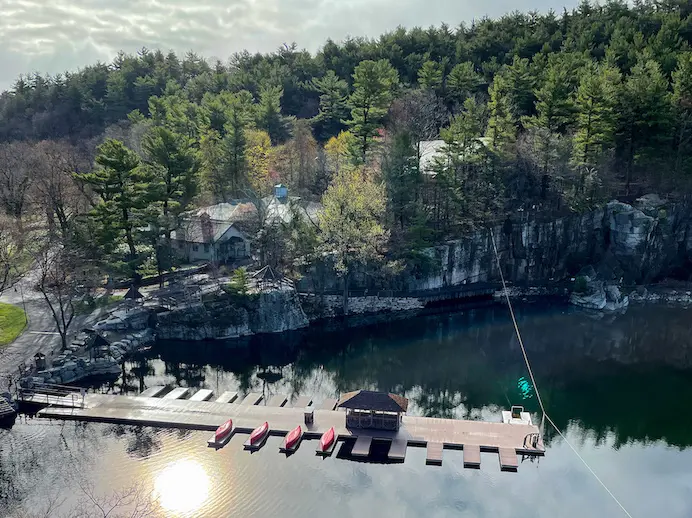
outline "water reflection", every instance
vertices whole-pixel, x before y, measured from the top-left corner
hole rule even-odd
[[[337,333],[295,333],[287,337],[259,337],[244,344],[163,342],[127,365],[112,390],[127,392],[134,388],[165,384],[211,389],[218,394],[226,390],[263,393],[266,399],[280,392],[295,400],[299,395],[310,395],[317,401],[351,390],[372,388],[405,394],[411,401],[408,413],[435,417],[496,419],[500,409],[517,403],[537,412],[536,398],[526,399],[526,392],[519,382],[527,374],[505,306],[465,310]],[[632,440],[661,440],[683,448],[692,444],[692,431],[681,423],[675,398],[692,399],[692,336],[689,332],[689,311],[681,309],[632,307],[625,315],[612,315],[596,318],[556,303],[518,306],[518,318],[545,404],[561,429],[576,421],[599,440],[612,432],[616,446]]]
[[[191,513],[198,510],[203,506],[209,495],[209,478],[202,465],[195,461],[187,459],[183,459],[175,462],[164,468],[155,478],[154,487],[155,496],[162,508],[171,513],[182,514]]]

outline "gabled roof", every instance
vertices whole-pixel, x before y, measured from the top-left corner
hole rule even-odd
[[[203,218],[197,217],[193,217],[182,222],[179,228],[172,233],[172,239],[192,243],[216,243],[234,224],[233,222],[213,220],[208,220],[205,224]]]
[[[404,397],[394,394],[374,391],[362,390],[345,393],[340,398],[337,406],[341,408],[379,411],[384,412],[406,412],[408,405],[408,399]]]

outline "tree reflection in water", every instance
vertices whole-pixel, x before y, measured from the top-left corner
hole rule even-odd
[[[215,391],[262,392],[267,396],[283,392],[294,400],[301,395],[312,396],[316,401],[355,389],[374,389],[404,394],[412,400],[409,413],[437,417],[499,419],[499,410],[520,403],[530,411],[538,411],[536,397],[527,399],[516,383],[527,373],[506,308],[500,305],[469,309],[326,334],[312,330],[230,343],[191,343],[160,342],[137,361],[128,363],[123,379],[132,374],[135,364],[140,387],[173,382],[186,386],[211,388]],[[663,439],[676,446],[692,445],[692,431],[680,423],[676,401],[692,398],[692,337],[689,333],[689,312],[671,308],[630,308],[626,314],[595,317],[554,302],[518,305],[518,318],[544,401],[558,425],[565,428],[572,419],[601,438],[613,432],[617,445],[632,440]],[[153,374],[145,365],[165,364],[166,379]],[[641,406],[646,406],[647,418],[642,420]]]

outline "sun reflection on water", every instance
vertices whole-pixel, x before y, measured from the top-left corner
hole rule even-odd
[[[201,465],[197,462],[188,459],[176,461],[165,468],[156,476],[154,486],[155,494],[161,506],[168,511],[175,513],[187,513],[197,510],[205,503],[209,493],[209,477]]]

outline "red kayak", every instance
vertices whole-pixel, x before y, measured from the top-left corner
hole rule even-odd
[[[302,430],[300,425],[287,434],[285,442],[285,449],[291,449],[295,446],[302,436]]]
[[[330,448],[335,439],[335,431],[333,427],[332,427],[324,433],[321,438],[319,444],[321,451],[325,451]]]
[[[264,422],[263,424],[258,427],[251,433],[250,437],[249,442],[253,445],[262,440],[267,433],[269,428],[268,422]]]
[[[215,441],[220,442],[224,440],[228,436],[232,430],[232,420],[230,419],[218,427],[215,433]]]

